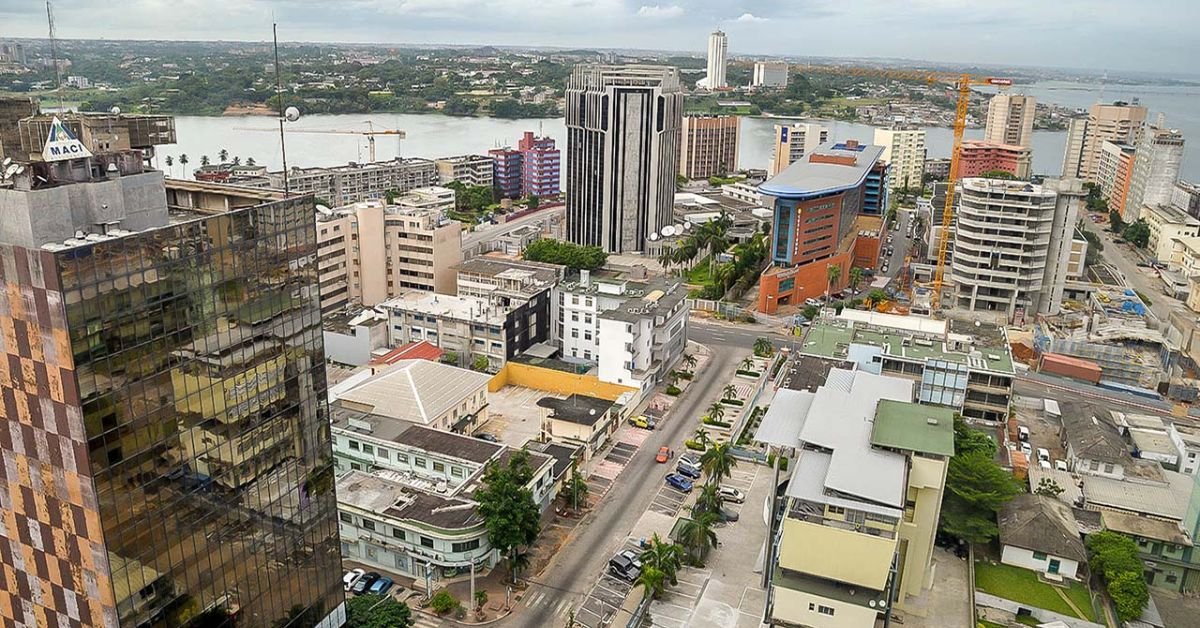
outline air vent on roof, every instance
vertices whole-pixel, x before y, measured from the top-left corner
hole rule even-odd
[[[1000,356],[996,354],[988,354],[987,357],[988,359],[993,361],[997,361],[1001,359],[1001,356]]]
[[[937,425],[939,424],[939,420],[933,417],[929,417],[926,419],[926,423],[930,425]]]

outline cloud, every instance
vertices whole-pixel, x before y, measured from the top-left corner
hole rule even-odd
[[[747,12],[733,20],[734,22],[743,23],[760,23],[769,21],[769,18],[755,16],[754,14]]]
[[[684,13],[684,9],[676,5],[668,5],[664,6],[658,5],[642,5],[637,12],[637,16],[657,19],[681,17]]]

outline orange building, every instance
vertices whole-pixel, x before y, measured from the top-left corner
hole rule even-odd
[[[1100,189],[1109,209],[1115,210],[1124,218],[1132,177],[1132,173],[1135,160],[1135,147],[1126,144],[1107,141],[1102,144],[1101,153],[1098,160],[1096,172],[1096,182]]]
[[[1030,179],[1032,154],[1030,147],[982,141],[967,141],[962,145],[958,175],[958,179],[977,177],[992,171],[1002,171],[1011,174],[1018,179]]]
[[[887,166],[879,161],[884,147],[863,144],[850,140],[843,143],[826,143],[759,187],[765,202],[774,208],[771,264],[760,278],[758,310],[772,314],[782,306],[802,304],[806,299],[844,288],[852,266],[873,267],[879,254],[882,219],[877,216],[862,216],[863,212],[875,213],[875,209],[886,206]],[[833,286],[828,285],[829,266],[840,267],[840,276]]]

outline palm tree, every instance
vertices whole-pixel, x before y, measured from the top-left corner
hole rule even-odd
[[[169,175],[173,173],[173,169],[174,161],[173,157],[168,154],[165,158],[165,163],[168,168]]]
[[[753,354],[765,357],[770,355],[773,351],[773,344],[766,338],[760,337],[755,340],[753,347]]]
[[[741,369],[746,371],[750,371],[754,368],[755,364],[753,357],[747,355],[740,364]]]
[[[831,264],[827,266],[827,279],[828,279],[826,296],[828,301],[828,296],[832,293],[833,287],[841,277],[841,267],[836,265]]]
[[[675,261],[674,257],[676,249],[670,246],[664,246],[657,257],[658,262],[663,268],[666,272]]]
[[[233,165],[240,165],[241,161],[241,157],[235,156],[232,161]]]
[[[713,528],[719,519],[715,513],[709,512],[703,512],[690,519],[685,519],[680,528],[678,536],[680,542],[693,560],[699,562],[700,558],[709,549],[716,546],[718,540]]]
[[[643,566],[635,583],[643,587],[644,595],[644,599],[658,598],[665,591],[666,581],[666,574],[657,568],[652,566]]]
[[[723,505],[723,499],[720,493],[719,485],[715,483],[709,482],[702,486],[692,510],[693,517],[697,517],[702,513],[718,513]]]
[[[693,440],[705,448],[712,442],[708,432],[702,427],[698,427],[695,433]]]
[[[697,365],[698,361],[696,357],[689,353],[685,353],[681,355],[681,360],[685,366],[689,369],[693,369]]]
[[[648,566],[659,570],[664,573],[666,579],[673,586],[678,584],[677,573],[682,564],[682,560],[685,554],[684,548],[678,544],[664,542],[657,533],[654,533],[647,548],[643,551],[640,557],[644,569]]]
[[[725,410],[723,404],[719,401],[714,401],[708,409],[708,414],[709,418],[715,421],[719,421],[723,418]]]
[[[672,369],[668,372],[667,377],[668,382],[670,386],[676,386],[682,377],[681,373],[677,370]]]
[[[863,276],[863,270],[858,267],[852,267],[849,273],[849,286],[853,289],[857,289],[857,286],[861,283]]]
[[[210,164],[210,160],[208,156],[206,155],[202,155],[201,160],[201,166],[207,166]]]
[[[719,265],[713,270],[712,279],[715,285],[721,286],[724,293],[733,282],[737,275],[737,270],[736,265],[732,262],[727,262]]]
[[[220,159],[221,163],[225,163],[227,161],[229,154],[226,149],[223,148],[218,151],[218,158]]]
[[[255,166],[256,164],[256,160],[252,157],[248,157],[246,160],[246,165],[251,166]]]
[[[731,384],[727,384],[723,389],[722,394],[722,399],[737,399],[737,394],[736,387]]]
[[[721,478],[731,476],[731,472],[738,462],[732,452],[731,445],[727,442],[715,444],[701,455],[701,467],[708,475],[708,482],[719,485]]]

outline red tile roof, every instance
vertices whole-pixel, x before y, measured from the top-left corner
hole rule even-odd
[[[403,345],[394,349],[383,355],[371,360],[370,365],[391,365],[401,360],[412,359],[423,359],[431,361],[438,361],[444,353],[440,348],[426,341],[419,341]]]

